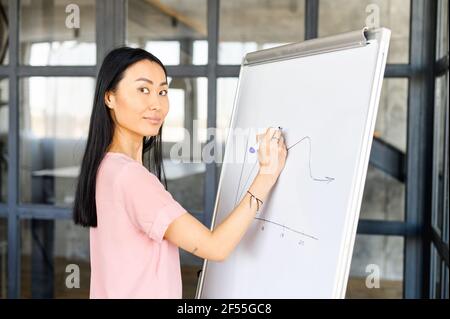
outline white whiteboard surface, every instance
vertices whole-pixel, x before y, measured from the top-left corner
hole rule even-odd
[[[246,132],[245,139],[234,137],[231,130],[228,139],[215,207],[214,225],[220,224],[236,206],[245,194],[258,170],[257,156],[247,151],[256,142],[256,133],[268,127],[282,127],[289,150],[285,168],[273,190],[242,240],[227,260],[221,263],[208,261],[204,264],[196,298],[344,298],[369,158],[390,36],[389,29],[374,30],[367,45],[295,58],[242,66],[231,125],[232,130],[238,128]],[[232,162],[232,157],[240,159],[240,163]]]

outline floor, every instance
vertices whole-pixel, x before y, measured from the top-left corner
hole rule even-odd
[[[66,287],[65,282],[67,274],[65,270],[66,265],[70,262],[62,258],[57,258],[55,261],[55,279],[54,286],[55,298],[89,298],[89,280],[90,272],[88,263],[83,263],[77,262],[80,268],[80,288],[76,289],[70,289]],[[402,281],[381,281],[379,289],[369,289],[365,287],[365,278],[350,278],[348,285],[347,294],[346,298],[350,299],[371,298],[379,298],[398,299],[402,298]],[[197,282],[197,275],[201,267],[197,266],[182,266],[183,294],[183,298],[190,299],[195,297]],[[22,298],[31,298],[31,280],[30,263],[28,258],[22,257],[22,278],[21,282],[22,294]]]
[[[62,258],[55,258],[55,277],[54,288],[55,298],[59,298],[63,299],[68,298],[89,298],[89,292],[90,270],[89,264],[77,261],[76,263],[80,268],[80,288],[68,289],[64,283],[68,274],[64,271],[67,264],[73,263],[73,261],[68,261]],[[182,266],[183,298],[190,299],[194,298],[197,285],[197,274],[201,267],[186,266]],[[21,298],[31,298],[31,266],[29,258],[23,256],[22,258]]]

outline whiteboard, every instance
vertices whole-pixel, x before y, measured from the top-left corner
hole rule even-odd
[[[268,127],[282,127],[289,151],[285,167],[270,195],[242,240],[225,262],[205,261],[197,289],[197,298],[344,298],[358,221],[389,43],[390,31],[385,28],[371,31],[364,30],[253,53],[246,56],[242,65],[232,118],[217,195],[212,228],[223,221],[244,196],[258,170],[257,155],[247,151],[256,141],[256,136]]]

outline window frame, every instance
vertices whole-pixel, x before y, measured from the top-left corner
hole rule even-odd
[[[374,166],[406,184],[405,221],[360,220],[357,234],[403,236],[405,241],[403,293],[405,298],[421,298],[429,296],[431,246],[433,242],[448,268],[448,243],[432,230],[431,223],[432,198],[429,190],[432,182],[427,173],[433,166],[434,88],[434,81],[437,74],[448,71],[448,55],[439,61],[435,62],[436,42],[437,1],[411,0],[410,24],[410,56],[408,64],[388,64],[385,78],[408,78],[409,84],[407,150],[406,154],[378,138],[374,140],[370,162]],[[116,46],[125,44],[127,15],[127,0],[96,0],[96,30],[97,64],[93,66],[36,66],[18,65],[19,40],[19,0],[8,0],[9,34],[9,64],[0,66],[0,77],[9,78],[9,119],[8,150],[9,158],[7,203],[0,203],[0,218],[8,218],[8,298],[18,298],[20,294],[20,246],[20,223],[22,219],[34,218],[51,220],[71,218],[71,209],[45,205],[19,204],[18,195],[19,159],[19,81],[21,77],[40,76],[84,76],[95,77],[103,57],[108,50]],[[208,107],[207,127],[217,127],[217,79],[239,76],[240,65],[218,65],[218,51],[220,0],[207,0],[207,17],[208,65],[178,65],[166,67],[170,77],[206,77],[208,81],[207,99]],[[218,183],[218,175],[215,162],[206,165],[204,185],[204,210],[202,222],[209,227],[212,219]],[[318,32],[319,0],[305,0],[305,39],[316,39]],[[447,132],[446,153],[448,153],[448,119]],[[448,196],[445,206],[448,213]],[[448,168],[446,174],[448,190]]]

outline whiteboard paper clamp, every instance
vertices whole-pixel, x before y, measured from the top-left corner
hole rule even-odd
[[[345,50],[357,47],[362,47],[367,45],[372,30],[365,28],[363,30],[322,38],[309,40],[304,42],[289,44],[282,46],[250,53],[245,56],[243,63],[243,65],[249,66],[262,63],[266,63],[300,57],[326,53],[327,52],[333,52],[341,50]]]

